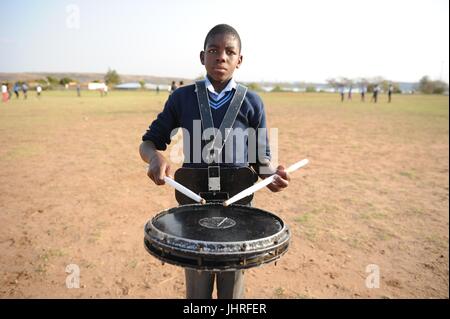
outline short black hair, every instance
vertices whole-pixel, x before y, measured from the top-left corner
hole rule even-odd
[[[207,43],[210,39],[219,34],[229,34],[233,36],[237,39],[239,48],[239,52],[241,52],[241,48],[242,46],[240,37],[238,33],[232,26],[225,24],[221,24],[214,26],[208,33],[205,39],[204,44],[204,50],[206,49]]]

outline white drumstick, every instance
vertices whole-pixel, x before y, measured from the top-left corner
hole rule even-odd
[[[171,186],[188,197],[199,203],[204,204],[206,203],[206,200],[201,197],[190,190],[184,186],[180,184],[171,178],[167,176],[164,176],[164,181]]]
[[[242,191],[231,198],[225,201],[223,204],[225,206],[231,205],[233,203],[243,198],[248,196],[261,189],[273,182],[276,175],[277,174],[274,174],[267,178]],[[310,160],[306,159],[304,159],[288,167],[285,171],[288,173],[294,172],[296,170],[308,164]]]

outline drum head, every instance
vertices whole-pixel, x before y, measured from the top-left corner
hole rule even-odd
[[[247,206],[233,205],[225,207],[221,204],[209,204],[205,205],[187,205],[174,208],[161,212],[146,224],[145,231],[145,245],[150,254],[166,262],[189,268],[208,270],[233,270],[254,267],[277,259],[287,251],[289,240],[289,232],[283,221],[275,215],[263,210]]]

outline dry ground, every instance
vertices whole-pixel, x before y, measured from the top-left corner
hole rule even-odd
[[[274,194],[265,189],[256,194],[256,206],[273,212],[282,217],[292,230],[291,247],[278,263],[250,270],[246,274],[246,297],[255,298],[448,298],[449,278],[448,240],[449,228],[449,165],[448,96],[394,96],[393,104],[387,104],[383,95],[379,104],[360,103],[355,95],[354,101],[341,103],[337,94],[261,94],[265,102],[270,126],[279,128],[279,161],[287,165],[303,158],[309,158],[311,162],[308,167],[293,174],[291,186],[282,193]],[[0,106],[0,225],[0,298],[56,297],[67,298],[89,297],[100,298],[184,298],[183,269],[162,263],[147,254],[143,246],[143,224],[160,210],[176,206],[172,189],[153,185],[146,176],[146,166],[141,162],[138,152],[141,136],[151,121],[161,109],[167,96],[146,92],[112,92],[105,98],[86,93],[80,99],[72,92],[45,92],[39,101],[32,93],[28,100],[13,100]],[[66,289],[66,266],[73,263],[80,266],[81,289]],[[380,271],[380,288],[366,288],[366,266],[376,264]]]

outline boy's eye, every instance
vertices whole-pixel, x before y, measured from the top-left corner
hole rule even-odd
[[[215,49],[210,49],[209,48],[208,53],[214,53],[218,51]]]

